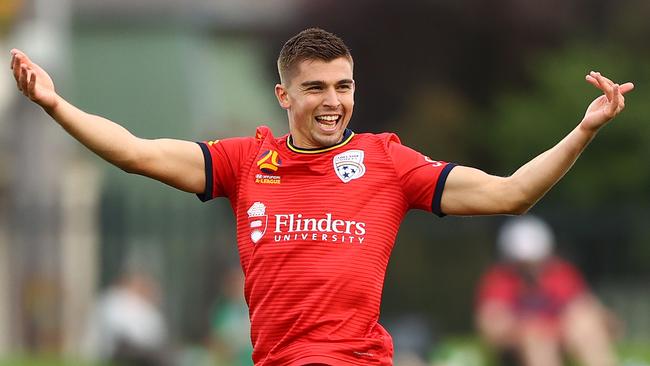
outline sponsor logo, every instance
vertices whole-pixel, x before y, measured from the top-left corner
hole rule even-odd
[[[210,146],[217,144],[220,140],[211,140],[213,141],[209,141],[206,143]]]
[[[281,178],[280,176],[272,175],[260,174],[256,174],[255,177],[255,183],[262,184],[276,184],[276,185],[281,183]]]
[[[354,179],[361,178],[365,173],[366,169],[363,163],[364,157],[364,151],[360,150],[349,150],[337,155],[333,159],[334,169],[338,177],[345,183],[347,183]]]
[[[259,202],[255,202],[247,211],[248,217],[249,227],[251,231],[250,236],[254,244],[258,243],[260,239],[264,236],[267,226],[268,218],[266,214],[266,207],[263,203]]]
[[[346,220],[334,217],[332,213],[326,213],[322,215],[307,217],[300,213],[277,214],[271,215],[266,213],[266,206],[261,202],[256,202],[248,209],[249,225],[251,232],[251,240],[256,244],[263,238],[267,230],[268,217],[272,216],[273,242],[310,241],[317,241],[323,243],[336,243],[363,244],[367,232],[365,223],[353,220]]]

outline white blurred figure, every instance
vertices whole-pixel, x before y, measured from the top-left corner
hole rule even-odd
[[[88,325],[87,335],[84,340],[85,344],[85,353],[92,361],[110,362],[120,365],[149,366],[168,365],[168,358],[166,354],[167,338],[167,329],[165,321],[158,307],[160,293],[158,285],[151,275],[135,270],[129,270],[112,286],[101,296],[94,310]]]
[[[482,277],[478,288],[476,316],[477,325],[481,335],[502,357],[502,365],[548,366],[562,366],[564,351],[583,366],[615,366],[617,362],[612,348],[610,327],[613,323],[613,318],[590,292],[578,269],[568,262],[553,255],[554,236],[549,226],[539,218],[530,215],[511,219],[504,225],[498,237],[498,245],[503,257],[503,261],[491,267]]]

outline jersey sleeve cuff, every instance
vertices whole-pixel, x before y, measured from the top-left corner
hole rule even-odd
[[[213,172],[212,159],[207,145],[201,142],[197,142],[201,149],[203,153],[205,165],[205,188],[203,193],[200,193],[196,195],[203,203],[214,198],[213,185]]]
[[[450,171],[457,165],[452,163],[448,163],[443,169],[440,174],[436,185],[432,201],[432,212],[438,216],[441,217],[447,216],[441,211],[441,201],[442,195],[447,178]]]

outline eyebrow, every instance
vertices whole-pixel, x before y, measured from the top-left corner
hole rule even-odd
[[[323,86],[327,84],[323,81],[317,80],[313,81],[306,81],[300,84],[302,87],[306,88],[314,86]],[[337,87],[339,85],[352,84],[355,82],[351,79],[343,79],[336,82]]]

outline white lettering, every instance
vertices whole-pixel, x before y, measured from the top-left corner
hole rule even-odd
[[[344,225],[345,223],[343,220],[337,219],[332,222],[332,230],[337,233],[343,233],[343,232],[339,227]]]
[[[365,223],[351,220],[334,219],[333,213],[326,213],[322,216],[310,217],[303,217],[303,214],[275,214],[275,232],[279,235],[274,235],[275,242],[286,241],[307,241],[305,240],[315,241],[341,243],[363,243],[367,230]]]
[[[308,218],[303,220],[304,224],[304,230],[301,231],[320,231],[318,230],[317,229],[317,220],[313,218]]]
[[[365,223],[361,222],[357,222],[356,225],[355,235],[365,235],[366,231],[365,227]]]
[[[331,224],[332,214],[327,212],[326,217],[326,218],[319,220],[318,221],[318,226],[317,224],[318,231],[323,232],[331,232]],[[322,226],[325,225],[325,227]]]
[[[281,227],[281,225],[285,225],[287,224],[286,219],[293,216],[294,215],[287,215],[284,214],[280,215],[275,215],[276,217],[276,228],[274,232],[282,232]],[[285,219],[283,222],[283,218]]]

